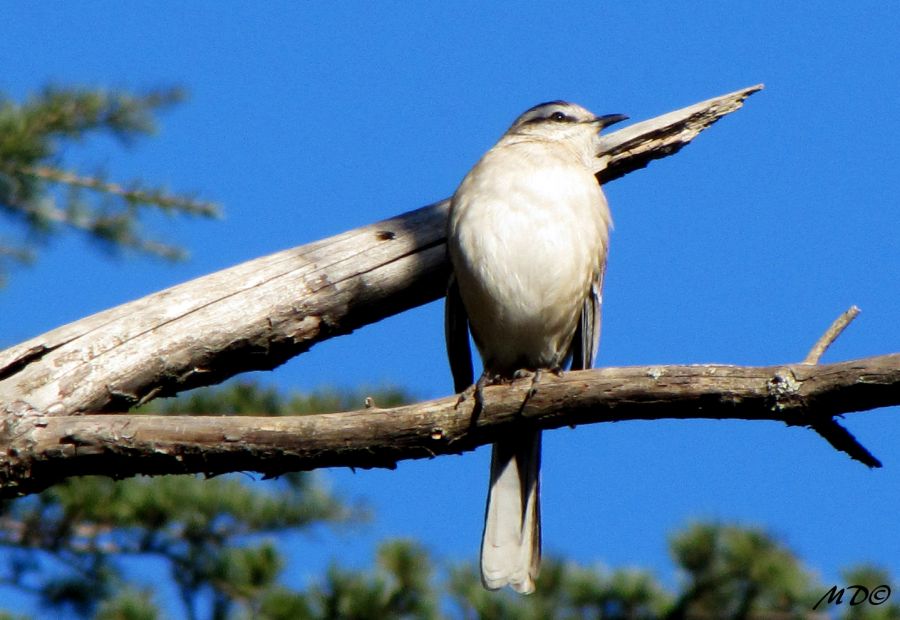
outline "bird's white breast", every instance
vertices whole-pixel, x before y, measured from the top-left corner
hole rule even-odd
[[[470,323],[487,369],[505,374],[520,368],[558,366],[565,355],[590,284],[605,257],[610,218],[604,196],[595,178],[566,147],[551,143],[519,143],[508,145],[501,143],[485,155],[464,180],[451,203],[449,249]]]

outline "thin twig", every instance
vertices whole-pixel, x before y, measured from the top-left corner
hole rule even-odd
[[[847,454],[853,459],[871,468],[882,468],[882,462],[857,440],[854,435],[833,418],[824,420],[815,421],[810,424],[810,428],[822,437],[834,448]]]
[[[838,317],[816,343],[810,351],[802,363],[810,365],[818,364],[822,356],[829,347],[844,330],[856,317],[860,313],[860,309],[855,304]]]

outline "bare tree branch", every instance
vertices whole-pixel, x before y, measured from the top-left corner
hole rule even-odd
[[[753,367],[710,365],[624,367],[564,373],[561,377],[548,376],[533,397],[521,408],[531,384],[528,378],[506,385],[485,388],[485,409],[473,419],[473,398],[460,403],[457,396],[390,409],[367,408],[350,412],[293,417],[238,417],[119,415],[41,416],[26,410],[14,411],[5,426],[6,457],[0,463],[0,498],[36,492],[69,476],[95,474],[118,477],[146,474],[260,472],[266,475],[324,467],[393,467],[398,460],[465,452],[492,442],[513,424],[530,423],[543,430],[599,422],[675,418],[771,420],[794,426],[811,426],[840,414],[900,404],[900,353],[832,364]]]
[[[295,418],[229,418],[78,414],[120,411],[153,398],[220,381],[242,371],[272,368],[319,342],[442,296],[448,272],[444,236],[447,200],[381,222],[221,271],[69,324],[0,353],[0,498],[32,493],[70,476],[96,473],[117,476],[195,472],[215,474],[248,469],[272,475],[291,470],[333,466],[390,467],[398,460],[465,451],[491,441],[509,425],[526,419],[539,428],[618,420],[673,418],[723,418],[766,419],[813,428],[837,448],[873,467],[881,464],[833,419],[834,415],[900,403],[900,356],[890,355],[832,365],[817,365],[820,356],[852,318],[852,309],[825,334],[803,364],[758,368],[726,366],[665,366],[577,372],[545,382],[522,410],[529,383],[488,388],[487,409],[473,418],[469,403],[452,398],[383,411],[368,400],[363,411]],[[678,151],[721,117],[741,107],[745,98],[763,87],[753,86],[636,124],[606,136],[594,168],[600,183],[609,181]]]
[[[861,309],[854,305],[838,317],[820,338],[810,351],[802,363],[809,364],[818,364],[822,356],[831,345],[858,315]]]
[[[268,475],[329,466],[392,467],[399,460],[462,452],[492,442],[512,424],[530,424],[543,429],[620,420],[676,418],[763,419],[813,428],[839,449],[874,467],[881,464],[832,418],[840,414],[900,404],[900,353],[819,366],[821,354],[852,318],[851,313],[831,327],[802,364],[765,367],[708,366],[655,366],[574,372],[545,380],[536,395],[524,402],[531,380],[485,389],[485,409],[473,416],[472,403],[454,397],[392,409],[379,409],[369,398],[361,411],[291,418],[100,415],[193,387],[212,384],[242,371],[271,368],[321,341],[442,296],[447,274],[444,236],[447,200],[381,222],[256,260],[189,282],[75,322],[0,353],[0,498],[37,492],[70,476],[96,474],[124,477],[140,474],[259,472]],[[634,125],[606,136],[595,167],[599,181],[606,182],[679,150],[719,118],[739,108],[746,97],[762,87],[754,86]]]
[[[862,445],[857,441],[855,437],[836,420],[832,418],[823,418],[812,423],[810,427],[833,446],[837,450],[845,452],[852,458],[865,464],[870,467],[877,468],[882,466],[881,462]],[[816,343],[802,363],[812,365],[818,364],[821,357],[827,349],[856,317],[860,311],[858,307],[854,305],[836,319]]]
[[[155,397],[221,381],[243,371],[273,368],[321,341],[443,296],[447,273],[444,238],[447,200],[432,205],[327,239],[238,265],[72,323],[0,352],[0,416],[22,410],[48,416],[124,410]],[[718,119],[739,108],[746,97],[762,88],[759,84],[624,128],[606,137],[596,168],[599,180],[608,181],[677,151]]]

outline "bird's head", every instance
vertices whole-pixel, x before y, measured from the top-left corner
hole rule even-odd
[[[599,117],[580,105],[563,101],[552,101],[534,106],[519,116],[508,130],[507,135],[525,136],[540,139],[558,141],[572,141],[581,144],[592,144],[601,129],[627,119],[626,115],[616,114],[605,115]]]

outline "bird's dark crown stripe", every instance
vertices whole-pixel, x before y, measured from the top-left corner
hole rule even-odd
[[[527,110],[522,114],[527,114],[545,106],[568,106],[569,104],[568,102],[561,100],[555,100],[538,104]]]

